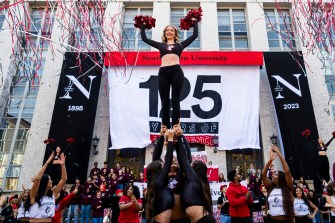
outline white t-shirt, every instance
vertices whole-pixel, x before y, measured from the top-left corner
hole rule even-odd
[[[330,196],[333,203],[334,205],[335,203],[335,196]],[[331,209],[331,216],[335,216],[335,212]]]
[[[19,208],[18,209],[17,219],[24,218],[30,218],[30,214],[29,210],[27,211],[24,210],[24,202],[21,202],[21,204]]]
[[[37,219],[44,218],[50,218],[54,216],[55,212],[55,200],[54,196],[51,197],[45,196],[41,198],[41,206],[36,202],[31,206],[30,211],[30,218],[39,218]]]
[[[274,188],[271,192],[268,197],[269,209],[269,214],[272,216],[281,216],[285,215],[285,212],[283,208],[283,204],[282,189],[280,188]]]
[[[303,199],[294,198],[294,212],[295,216],[305,216],[309,214],[309,206],[307,205]]]
[[[110,220],[108,215],[106,215],[103,219],[103,223],[109,223]]]

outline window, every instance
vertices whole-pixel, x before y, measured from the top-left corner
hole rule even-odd
[[[219,46],[220,50],[249,50],[248,41],[248,36],[247,32],[246,23],[245,13],[243,9],[218,9],[218,26]]]
[[[2,30],[3,23],[4,23],[7,12],[7,10],[3,9],[1,10],[0,11],[0,30]]]
[[[4,115],[0,122],[0,182],[5,190],[16,190],[21,170],[22,163],[31,123],[35,107],[36,99],[38,93],[40,80],[43,71],[44,63],[49,44],[49,40],[45,39],[50,37],[53,25],[53,15],[50,10],[42,9],[33,9],[30,18],[28,31],[29,33],[21,42],[23,51],[22,58],[19,62],[16,74],[13,78],[10,88],[10,95],[7,101]],[[5,182],[3,176],[6,175]]]
[[[103,44],[102,29],[103,21],[104,7],[100,10],[96,10],[94,7],[89,9],[85,6],[79,6],[78,12],[80,21],[78,21],[75,29],[73,35],[73,39],[72,46],[76,48],[75,51],[78,49],[83,50],[90,50],[103,51]]]
[[[264,9],[265,14],[266,28],[267,30],[268,42],[270,50],[275,51],[281,51],[292,50],[296,48],[296,43],[294,38],[294,34],[290,14],[288,9],[283,9],[279,12],[275,9]]]
[[[122,42],[122,46],[125,51],[150,50],[151,47],[147,44],[142,41],[140,37],[140,30],[134,27],[134,20],[133,20],[136,15],[152,15],[152,9],[150,8],[126,8],[125,10],[123,27]],[[149,39],[153,38],[152,37],[152,31],[150,30],[146,30],[146,34]]]
[[[177,27],[180,31],[180,41],[182,41],[186,39],[191,36],[192,36],[193,32],[193,28],[189,29],[188,31],[184,30],[180,30],[179,25],[180,27],[180,19],[184,18],[189,10],[193,9],[191,8],[172,8],[171,11],[171,24]],[[199,28],[199,33],[198,37],[184,50],[199,50],[200,48],[200,25]]]

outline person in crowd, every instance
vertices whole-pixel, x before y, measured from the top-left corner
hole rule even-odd
[[[102,206],[101,191],[97,190],[95,194],[95,196],[92,201],[92,223],[102,223],[103,221],[103,210]]]
[[[108,208],[107,210],[106,208],[106,213],[104,214],[103,223],[110,223],[111,210]]]
[[[103,165],[104,165],[100,170],[100,175],[102,175],[106,177],[107,177],[108,171],[109,173],[108,161],[105,161]]]
[[[218,182],[221,183],[222,182],[226,182],[226,180],[223,173],[220,173],[219,176]]]
[[[117,187],[118,183],[117,176],[114,172],[112,175],[112,178],[108,180],[108,186],[111,196],[116,196]]]
[[[25,211],[29,210],[30,214],[30,222],[51,222],[51,218],[54,216],[56,207],[55,202],[55,198],[60,192],[65,184],[67,179],[67,175],[65,165],[65,158],[64,154],[60,154],[61,158],[59,162],[61,166],[61,179],[57,185],[52,189],[52,184],[51,177],[44,173],[47,167],[54,159],[54,153],[52,153],[46,162],[39,171],[33,178],[33,184],[30,192],[29,197],[26,203],[29,204],[25,207]]]
[[[82,194],[81,199],[81,223],[89,223],[90,221],[90,215],[92,204],[93,197],[92,193],[91,188],[87,187],[84,193]]]
[[[142,192],[143,194],[142,202],[143,206],[143,209],[141,211],[141,216],[142,220],[141,223],[147,223],[146,215],[145,210],[146,204],[147,192],[147,188],[144,188]]]
[[[303,189],[300,187],[296,187],[294,190],[294,209],[295,219],[295,223],[312,223],[312,220],[315,216],[318,210],[318,209],[313,203],[308,200],[303,192]],[[313,211],[313,212],[311,215],[309,211],[310,207]]]
[[[119,169],[118,176],[118,184],[117,188],[119,189],[123,189],[125,185],[125,179],[122,169]]]
[[[247,187],[244,186],[240,184],[241,180],[241,175],[236,172],[236,170],[233,170],[228,173],[228,179],[230,182],[229,186],[226,193],[230,204],[229,209],[229,213],[231,218],[231,222],[234,223],[251,223],[250,214],[249,204],[253,203],[251,192],[252,191],[248,191]]]
[[[63,212],[65,208],[69,205],[71,201],[76,195],[78,191],[76,188],[74,191],[73,191],[68,195],[67,195],[61,199],[56,207],[55,211],[55,215],[52,218],[52,219],[51,223],[62,223],[63,216]]]
[[[288,165],[279,150],[277,146],[272,145],[270,149],[269,159],[265,165],[262,174],[262,181],[265,187],[269,194],[268,199],[269,210],[269,214],[270,222],[285,222],[292,223],[294,220],[293,197],[293,183],[291,173]],[[276,156],[278,156],[283,167],[284,172],[282,171],[275,171],[272,175],[272,179],[271,183],[267,177],[268,170]]]
[[[328,182],[330,179],[329,168],[330,170],[329,161],[327,155],[327,151],[328,147],[333,140],[334,138],[334,133],[332,137],[326,144],[325,144],[321,138],[319,138],[316,142],[310,134],[309,137],[309,138],[316,147],[316,149],[318,152],[318,159],[319,171],[322,179],[326,180]]]
[[[330,222],[331,214],[330,208],[326,207],[327,202],[326,199],[328,197],[327,192],[328,186],[324,187],[323,188],[323,193],[321,197],[320,198],[319,208],[321,217],[322,219],[322,223],[328,223]],[[333,189],[329,188],[330,195],[332,193],[331,190]]]
[[[198,36],[198,29],[197,20],[193,17],[193,32],[192,36],[181,42],[179,42],[179,36],[177,28],[173,25],[169,25],[164,28],[163,33],[162,39],[163,43],[161,43],[148,39],[145,33],[145,24],[142,24],[141,29],[141,33],[142,41],[159,50],[162,63],[158,75],[158,87],[160,95],[162,107],[162,125],[166,126],[169,130],[171,128],[170,121],[169,110],[170,112],[170,87],[172,84],[172,106],[173,110],[172,115],[172,126],[173,126],[179,123],[180,115],[180,97],[183,85],[184,79],[184,75],[180,65],[180,57],[182,53],[183,49],[190,45]]]
[[[80,183],[80,178],[76,178],[75,180],[75,184],[73,184],[70,190],[70,194],[71,193],[75,190],[79,190],[78,191],[73,199],[71,199],[70,205],[69,207],[68,214],[67,218],[66,223],[70,223],[71,221],[72,215],[74,218],[74,223],[78,223],[79,219],[79,214],[81,198],[83,191],[83,187]]]
[[[137,182],[145,182],[144,179],[144,173],[142,172],[139,173],[139,179],[138,177]]]
[[[19,209],[18,207],[17,221],[21,223],[29,222],[30,214],[29,210],[26,211],[24,206],[26,201],[28,201],[30,190],[27,190],[22,184],[22,188],[23,190],[21,194],[18,198],[18,203]]]
[[[126,167],[125,170],[125,175],[124,173],[125,179],[126,182],[133,181],[134,181],[134,178],[132,173],[130,172],[132,172],[129,167]]]
[[[93,191],[95,195],[96,190],[98,190],[100,186],[101,182],[100,183],[99,175],[93,175],[92,181],[94,188],[93,186]]]
[[[273,164],[271,164],[268,170],[267,175],[270,181],[272,181],[272,177],[275,171],[275,168]]]
[[[221,194],[219,198],[218,197],[217,206],[218,210],[220,210],[220,223],[230,223],[229,206],[229,201],[227,198],[226,193],[227,189],[227,185],[221,185],[220,188]]]
[[[119,174],[119,170],[122,169],[120,164],[121,163],[117,162],[115,167],[114,168],[114,173]]]
[[[261,176],[262,170],[261,169],[257,169],[256,176],[259,180],[260,182],[261,180]]]
[[[98,162],[94,162],[94,167],[91,169],[90,173],[90,177],[94,178],[92,177],[95,175],[99,175],[100,173],[100,168],[98,168]]]
[[[173,146],[174,134],[172,130],[167,130],[165,135],[168,139],[167,152],[165,156],[165,160],[164,165],[161,161],[157,160],[153,161],[147,166],[147,170],[146,174],[148,183],[147,199],[146,214],[148,221],[154,220],[154,222],[168,223],[170,222],[172,210],[174,202],[174,197],[173,195],[167,186],[168,184],[168,174],[172,163],[173,151]]]
[[[126,196],[122,196],[119,201],[120,214],[118,220],[119,223],[128,223],[130,222],[135,223],[139,223],[139,212],[142,208],[142,201],[140,198],[140,192],[138,187],[136,186],[132,186],[128,188],[127,189],[127,194]]]
[[[55,151],[54,152],[54,159],[51,166],[50,171],[51,180],[53,181],[53,185],[57,185],[61,178],[61,170],[60,159],[60,155],[63,153],[60,146],[57,146]]]
[[[110,222],[114,223],[118,223],[118,218],[120,214],[119,202],[121,197],[123,196],[123,191],[120,189],[119,188],[116,192],[116,196],[111,198],[112,206],[111,204],[112,210],[112,221]]]
[[[93,184],[91,176],[90,178],[89,176],[84,184],[84,186],[83,190],[86,191],[88,189],[90,189],[90,192],[93,192],[94,188],[94,184]]]
[[[330,223],[335,223],[335,196],[334,183],[332,182],[327,185],[327,191],[326,202],[325,207],[330,208]]]
[[[316,195],[314,190],[310,190],[307,196],[307,199],[315,205],[319,209],[320,202],[319,201],[319,200]],[[313,221],[313,223],[320,223],[320,214],[318,211],[315,216],[316,217],[312,219]]]
[[[300,177],[299,183],[302,184],[299,186],[303,189],[307,189],[309,192],[309,187],[304,178],[305,177]]]
[[[256,172],[255,166],[254,168],[254,164],[251,163],[249,166],[249,168],[247,170],[247,176],[249,176],[250,177],[255,170]]]
[[[189,161],[188,156],[187,149],[185,148],[185,144],[182,130],[179,125],[175,125],[173,129],[178,140],[177,154],[178,162],[181,168],[184,172],[186,178],[181,192],[181,201],[185,208],[186,213],[192,222],[197,223],[215,223],[216,221],[213,215],[212,205],[212,201],[207,174],[207,168],[206,164],[202,162],[197,160],[193,161],[192,166]]]
[[[269,222],[268,217],[268,209],[267,200],[268,194],[266,189],[264,185],[262,185],[261,188],[261,193],[259,197],[258,196],[259,205],[261,206],[261,210],[263,215],[263,221],[264,223],[268,223]]]

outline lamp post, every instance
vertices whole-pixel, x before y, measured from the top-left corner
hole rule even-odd
[[[94,154],[98,154],[97,147],[99,143],[100,138],[99,138],[96,136],[95,135],[92,139],[92,143],[94,150]]]
[[[216,135],[215,134],[212,138],[212,143],[214,147],[214,153],[217,153],[219,151],[217,149],[219,141],[219,137]]]
[[[275,134],[274,136],[274,132],[273,134],[270,138],[270,139],[272,143],[272,144],[277,145],[278,138]]]

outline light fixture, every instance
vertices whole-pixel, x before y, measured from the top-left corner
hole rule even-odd
[[[217,153],[218,151],[217,146],[218,148],[219,138],[217,135],[214,135],[212,138],[212,143],[214,147],[214,153]]]
[[[270,138],[270,139],[272,143],[272,144],[277,145],[278,138],[275,134],[274,136],[274,132],[273,134]]]
[[[98,154],[97,147],[99,143],[100,138],[99,138],[96,136],[95,135],[92,139],[92,143],[94,150],[94,154]]]

